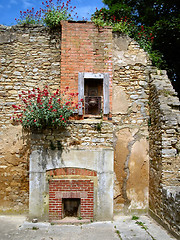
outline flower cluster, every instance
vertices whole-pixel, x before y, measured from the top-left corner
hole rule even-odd
[[[41,129],[51,127],[65,127],[69,118],[78,107],[73,100],[78,94],[74,93],[68,93],[68,87],[62,92],[58,89],[52,94],[46,85],[42,91],[38,88],[28,92],[22,91],[22,94],[19,94],[19,98],[21,99],[22,104],[18,105],[11,105],[14,109],[14,115],[13,120],[21,123],[24,128],[31,128],[29,129],[37,128]]]
[[[20,17],[19,19],[15,18],[16,22],[19,24],[35,24],[42,23],[41,18],[41,10],[36,12],[35,13],[35,9],[33,7],[31,10],[27,9],[27,11],[20,11]]]
[[[47,0],[49,1],[42,2],[42,8],[39,9],[39,11],[35,11],[33,7],[31,10],[27,9],[27,11],[20,11],[20,17],[19,19],[15,19],[18,24],[44,24],[52,28],[57,26],[59,25],[61,20],[71,20],[74,18],[78,18],[77,13],[76,11],[75,13],[76,7],[74,6],[75,7],[70,6],[71,0],[67,0],[66,3],[59,0],[56,1],[56,5],[52,0]]]
[[[154,35],[153,37],[152,32],[150,32],[149,28],[146,27],[142,25],[138,27],[136,33],[134,33],[134,38],[139,44],[143,49],[149,53],[152,51],[152,44],[154,39]]]

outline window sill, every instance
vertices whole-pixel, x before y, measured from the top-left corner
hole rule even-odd
[[[86,118],[93,119],[101,119],[103,117],[100,115],[92,115],[88,114],[90,115],[87,114],[85,116],[84,114],[84,119],[88,119]]]

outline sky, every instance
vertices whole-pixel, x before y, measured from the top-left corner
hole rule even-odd
[[[39,10],[41,6],[43,9],[42,1],[44,0],[0,0],[0,25],[4,25],[8,26],[15,25],[16,23],[15,18],[19,19],[20,15],[20,11],[25,11],[28,9],[32,9],[33,6],[35,10],[35,11]],[[91,16],[92,13],[95,12],[96,8],[100,9],[101,8],[105,6],[102,2],[102,0],[71,0],[71,4],[73,7],[76,6],[76,10],[78,18],[81,20],[84,16],[84,18],[89,20]],[[54,3],[56,3],[56,0],[53,0]],[[66,4],[66,0],[64,1]]]

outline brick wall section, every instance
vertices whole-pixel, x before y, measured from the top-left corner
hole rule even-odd
[[[94,171],[89,170],[85,169],[73,168],[62,168],[58,169],[52,170],[47,171],[46,175],[48,176],[55,177],[53,176],[64,175],[77,175],[92,176],[97,176],[97,173]]]
[[[58,220],[62,219],[62,198],[80,198],[81,196],[81,209],[80,213],[82,218],[89,219],[93,219],[93,209],[94,203],[93,205],[94,190],[94,186],[93,181],[89,180],[62,180],[56,179],[58,180],[50,180],[49,183],[49,219],[50,221],[54,220]]]
[[[67,86],[69,86],[72,92],[78,92],[78,72],[105,73],[109,73],[110,77],[110,107],[112,104],[112,29],[109,27],[98,29],[93,23],[87,22],[77,22],[73,23],[73,22],[62,21],[62,32],[61,55],[61,87],[63,90]]]
[[[179,208],[180,190],[179,185],[180,177],[179,179],[180,147],[180,113],[179,109],[180,103],[170,81],[167,76],[165,71],[161,71],[151,67],[150,74],[150,125],[149,129],[150,133],[150,170],[149,193],[149,206],[151,211],[160,218],[162,222],[168,226],[172,230],[178,234],[179,232]]]

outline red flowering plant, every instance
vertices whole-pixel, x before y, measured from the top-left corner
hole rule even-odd
[[[44,7],[42,11],[43,15],[43,22],[48,26],[51,28],[53,28],[60,25],[61,20],[70,20],[74,19],[71,17],[74,17],[75,18],[77,14],[76,11],[74,14],[76,7],[69,6],[71,1],[72,0],[67,0],[67,2],[65,3],[60,0],[57,0],[57,2],[55,5],[52,0],[48,0],[50,1],[43,2],[41,3],[45,6]]]
[[[67,122],[70,116],[74,113],[75,109],[77,109],[78,105],[74,103],[73,98],[79,94],[73,93],[68,93],[68,87],[62,92],[58,89],[53,93],[50,92],[48,86],[44,86],[46,87],[42,90],[38,88],[28,92],[22,91],[22,94],[18,95],[21,100],[22,104],[18,105],[11,105],[15,110],[13,120],[21,123],[24,128],[35,129],[33,128],[43,129],[48,128],[65,127],[67,126]]]
[[[154,37],[152,33],[152,28],[143,26],[144,25],[140,26],[126,16],[124,17],[117,18],[116,16],[110,14],[112,12],[105,8],[101,8],[99,11],[96,7],[96,11],[92,15],[91,21],[92,20],[96,26],[100,27],[111,26],[113,31],[127,34],[128,36],[132,38],[139,43],[140,47],[144,49],[149,55],[152,62],[155,66],[159,68],[164,63],[162,54],[158,51],[157,50],[153,50],[153,47]]]
[[[77,12],[75,12],[76,8],[76,7],[71,6],[71,0],[66,0],[68,1],[64,2],[61,0],[56,0],[56,3],[53,2],[53,0],[47,0],[42,2],[42,7],[38,10],[36,12],[34,8],[30,9],[25,10],[27,11],[20,11],[20,17],[19,19],[15,18],[17,24],[22,24],[26,25],[31,24],[44,24],[50,28],[54,28],[60,25],[61,20],[71,20],[77,18]]]

